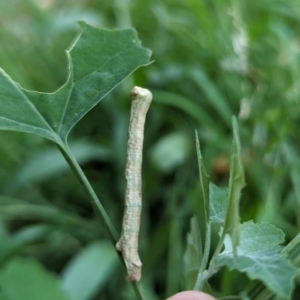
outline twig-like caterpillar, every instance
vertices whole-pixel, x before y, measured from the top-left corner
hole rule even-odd
[[[138,236],[140,224],[140,219],[142,203],[142,179],[141,175],[142,161],[142,153],[144,134],[144,125],[147,112],[152,100],[152,95],[149,90],[138,87],[134,87],[131,92],[132,102],[129,129],[129,134],[127,150],[127,162],[125,176],[127,184],[125,198],[125,209],[123,219],[123,224],[121,237],[116,245],[117,250],[121,251],[126,265],[128,277],[126,278],[130,281],[139,281],[141,277],[141,269],[142,265],[138,253]]]

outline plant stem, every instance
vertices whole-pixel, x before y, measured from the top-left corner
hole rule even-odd
[[[208,220],[208,222],[206,222],[206,227],[205,240],[204,251],[203,256],[199,270],[198,276],[194,287],[194,290],[202,290],[204,284],[207,279],[203,275],[206,268],[208,262],[210,249],[211,241],[211,224]]]
[[[214,253],[212,257],[211,261],[212,263],[214,259],[218,256],[221,251],[223,247],[225,237],[224,230],[223,230],[222,234],[219,240]]]
[[[97,196],[90,183],[84,173],[68,147],[64,142],[57,145],[62,154],[68,163],[70,167],[76,176],[81,185],[87,194],[91,205],[98,216],[102,224],[106,229],[116,252],[122,263],[126,270],[124,261],[121,253],[115,248],[115,244],[117,243],[118,238],[118,234],[100,201]],[[143,289],[141,284],[135,281],[131,281],[134,291],[138,300],[144,300],[146,299],[144,294]]]
[[[211,233],[210,210],[210,194],[209,181],[209,177],[206,173],[200,148],[200,144],[198,134],[195,130],[195,135],[197,155],[198,161],[199,175],[202,194],[203,201],[204,205],[205,225],[205,238],[204,251],[197,278],[196,283],[193,290],[202,290],[206,279],[207,272],[205,272],[208,262],[210,250],[211,242]]]
[[[108,232],[111,240],[115,245],[116,241],[117,243],[118,235],[107,214],[99,200],[91,185],[82,170],[78,163],[70,151],[67,145],[62,146],[58,144],[58,147],[61,152],[79,181],[81,185],[87,194],[89,198],[90,203],[98,216]]]
[[[210,261],[210,262],[209,266],[207,270],[203,270],[206,266],[208,258],[209,250],[211,235],[211,224],[207,224],[206,233],[206,238],[204,250],[203,260],[207,260],[203,262],[204,261],[202,261],[198,275],[194,290],[200,290],[202,289],[205,282],[219,270],[219,268],[214,267],[214,262],[217,256],[221,251],[223,246],[225,235],[226,234],[222,234],[220,238],[214,253]],[[206,244],[209,242],[209,245]],[[207,253],[204,252],[206,251]]]

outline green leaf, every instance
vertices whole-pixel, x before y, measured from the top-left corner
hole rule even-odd
[[[142,47],[137,37],[137,33],[132,29],[110,31],[98,29],[80,21],[81,33],[67,52],[69,63],[69,75],[66,83],[54,93],[43,93],[25,90],[13,80],[0,68],[0,104],[1,108],[0,117],[0,129],[22,131],[39,135],[54,141],[59,144],[66,143],[68,133],[75,124],[108,93],[112,90],[130,74],[139,67],[149,63],[151,52]]]
[[[205,219],[206,223],[209,223],[210,210],[209,195],[209,177],[206,172],[203,161],[203,158],[201,153],[199,139],[197,131],[195,131],[196,148],[197,152],[198,164],[200,181],[202,197],[204,205],[205,215]]]
[[[195,216],[190,220],[191,227],[190,231],[187,236],[187,248],[184,254],[184,262],[185,274],[186,288],[187,290],[193,288],[197,278],[200,265],[202,257],[203,257],[201,235],[198,222]]]
[[[51,300],[55,299],[58,300],[71,300],[63,289],[59,280],[55,275],[45,270],[36,260],[16,258],[9,261],[0,272],[0,282],[1,286],[0,293],[0,298],[10,300]]]
[[[300,233],[294,237],[283,249],[281,253],[290,261],[291,261],[293,265],[297,267],[298,269],[299,270],[300,264]],[[250,298],[253,299],[265,299],[267,294],[270,298],[274,293],[264,287],[261,282],[257,282],[253,284],[253,282],[252,282],[247,285],[246,290],[248,295],[253,297]],[[258,295],[257,291],[260,291]],[[298,270],[298,273],[297,271],[299,277],[299,272]]]
[[[86,247],[77,255],[73,258],[65,268],[63,272],[63,287],[69,294],[72,300],[84,300],[91,299],[100,288],[109,280],[118,260],[118,258],[112,246],[106,242],[94,242]]]
[[[284,254],[281,253],[282,248],[278,245],[284,241],[284,236],[283,232],[272,225],[266,223],[256,224],[251,221],[241,224],[240,227],[240,244],[237,248],[236,255],[234,253],[234,249],[232,245],[231,237],[227,234],[224,242],[225,246],[225,250],[216,258],[216,267],[226,266],[231,270],[237,270],[241,272],[246,272],[250,279],[254,280],[257,279],[261,280],[268,288],[279,296],[289,300],[289,298],[293,289],[293,278],[298,273],[295,267],[292,266]]]
[[[210,222],[217,223],[222,223],[225,221],[226,203],[226,199],[228,191],[228,189],[219,187],[212,183],[210,183],[209,188],[209,192],[210,202],[209,200],[210,208]]]
[[[230,234],[233,245],[233,249],[235,250],[239,243],[239,203],[241,195],[241,189],[245,186],[243,165],[241,159],[241,150],[239,138],[237,119],[233,117],[232,121],[233,129],[233,141],[231,150],[230,161],[230,174],[228,192],[227,203],[223,233],[224,234]]]

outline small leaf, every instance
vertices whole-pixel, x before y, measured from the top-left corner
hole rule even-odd
[[[209,191],[210,203],[210,222],[218,223],[222,223],[225,221],[226,201],[227,194],[228,190],[227,188],[221,188],[212,183],[210,183],[209,187],[210,193]]]
[[[71,300],[63,289],[59,280],[55,275],[45,270],[37,261],[30,259],[15,258],[15,259],[9,261],[0,272],[0,298],[10,300],[51,300]]]
[[[0,68],[0,103],[1,107],[0,118],[0,130],[12,130],[33,133],[54,141],[59,144],[66,143],[68,133],[75,124],[107,94],[112,90],[137,68],[143,65],[149,64],[150,51],[142,47],[137,37],[137,33],[132,29],[108,31],[95,28],[82,21],[78,23],[83,30],[75,42],[67,52],[69,63],[69,75],[66,84],[53,93],[43,93],[25,90],[8,76],[4,71]]]
[[[116,265],[118,258],[112,246],[105,242],[94,242],[86,247],[77,255],[73,258],[65,268],[63,272],[63,287],[69,294],[72,300],[84,300],[91,299],[98,290],[100,290],[104,283],[110,279],[111,273]]]
[[[293,289],[293,277],[299,272],[290,264],[285,255],[281,253],[282,248],[278,245],[284,241],[284,236],[283,232],[272,225],[268,224],[256,224],[251,221],[240,225],[240,244],[237,248],[236,255],[234,254],[231,237],[227,234],[224,242],[225,246],[225,250],[216,258],[216,265],[219,267],[226,266],[231,270],[237,270],[241,272],[246,272],[250,279],[254,280],[257,279],[261,280],[268,288],[279,296],[288,299]]]
[[[230,234],[232,242],[234,251],[239,243],[239,207],[239,203],[241,195],[241,190],[245,185],[244,176],[244,172],[241,159],[241,149],[240,145],[238,129],[238,125],[236,120],[233,116],[232,122],[233,128],[233,141],[231,150],[230,161],[230,174],[228,191],[227,204],[226,210],[224,227],[223,234]]]
[[[184,254],[185,279],[186,283],[186,289],[191,289],[194,287],[198,274],[202,257],[203,255],[202,250],[202,246],[201,235],[196,217],[192,217],[190,222],[191,226],[190,231],[187,236],[187,248]]]
[[[195,134],[196,146],[198,162],[199,173],[201,190],[205,213],[205,219],[206,223],[209,223],[210,210],[209,187],[209,177],[206,172],[203,161],[203,158],[201,153],[199,139],[198,135],[196,130]]]

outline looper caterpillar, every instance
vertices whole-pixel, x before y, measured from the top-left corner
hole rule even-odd
[[[122,234],[116,246],[117,250],[121,251],[126,265],[128,277],[126,278],[130,281],[139,281],[141,277],[141,268],[142,264],[138,254],[138,238],[142,201],[142,180],[141,176],[142,158],[142,153],[144,134],[144,129],[145,119],[147,112],[152,100],[152,95],[149,90],[138,87],[134,87],[131,92],[132,102],[129,129],[129,134],[127,150],[127,162],[125,174],[126,182],[125,207],[123,219]]]

